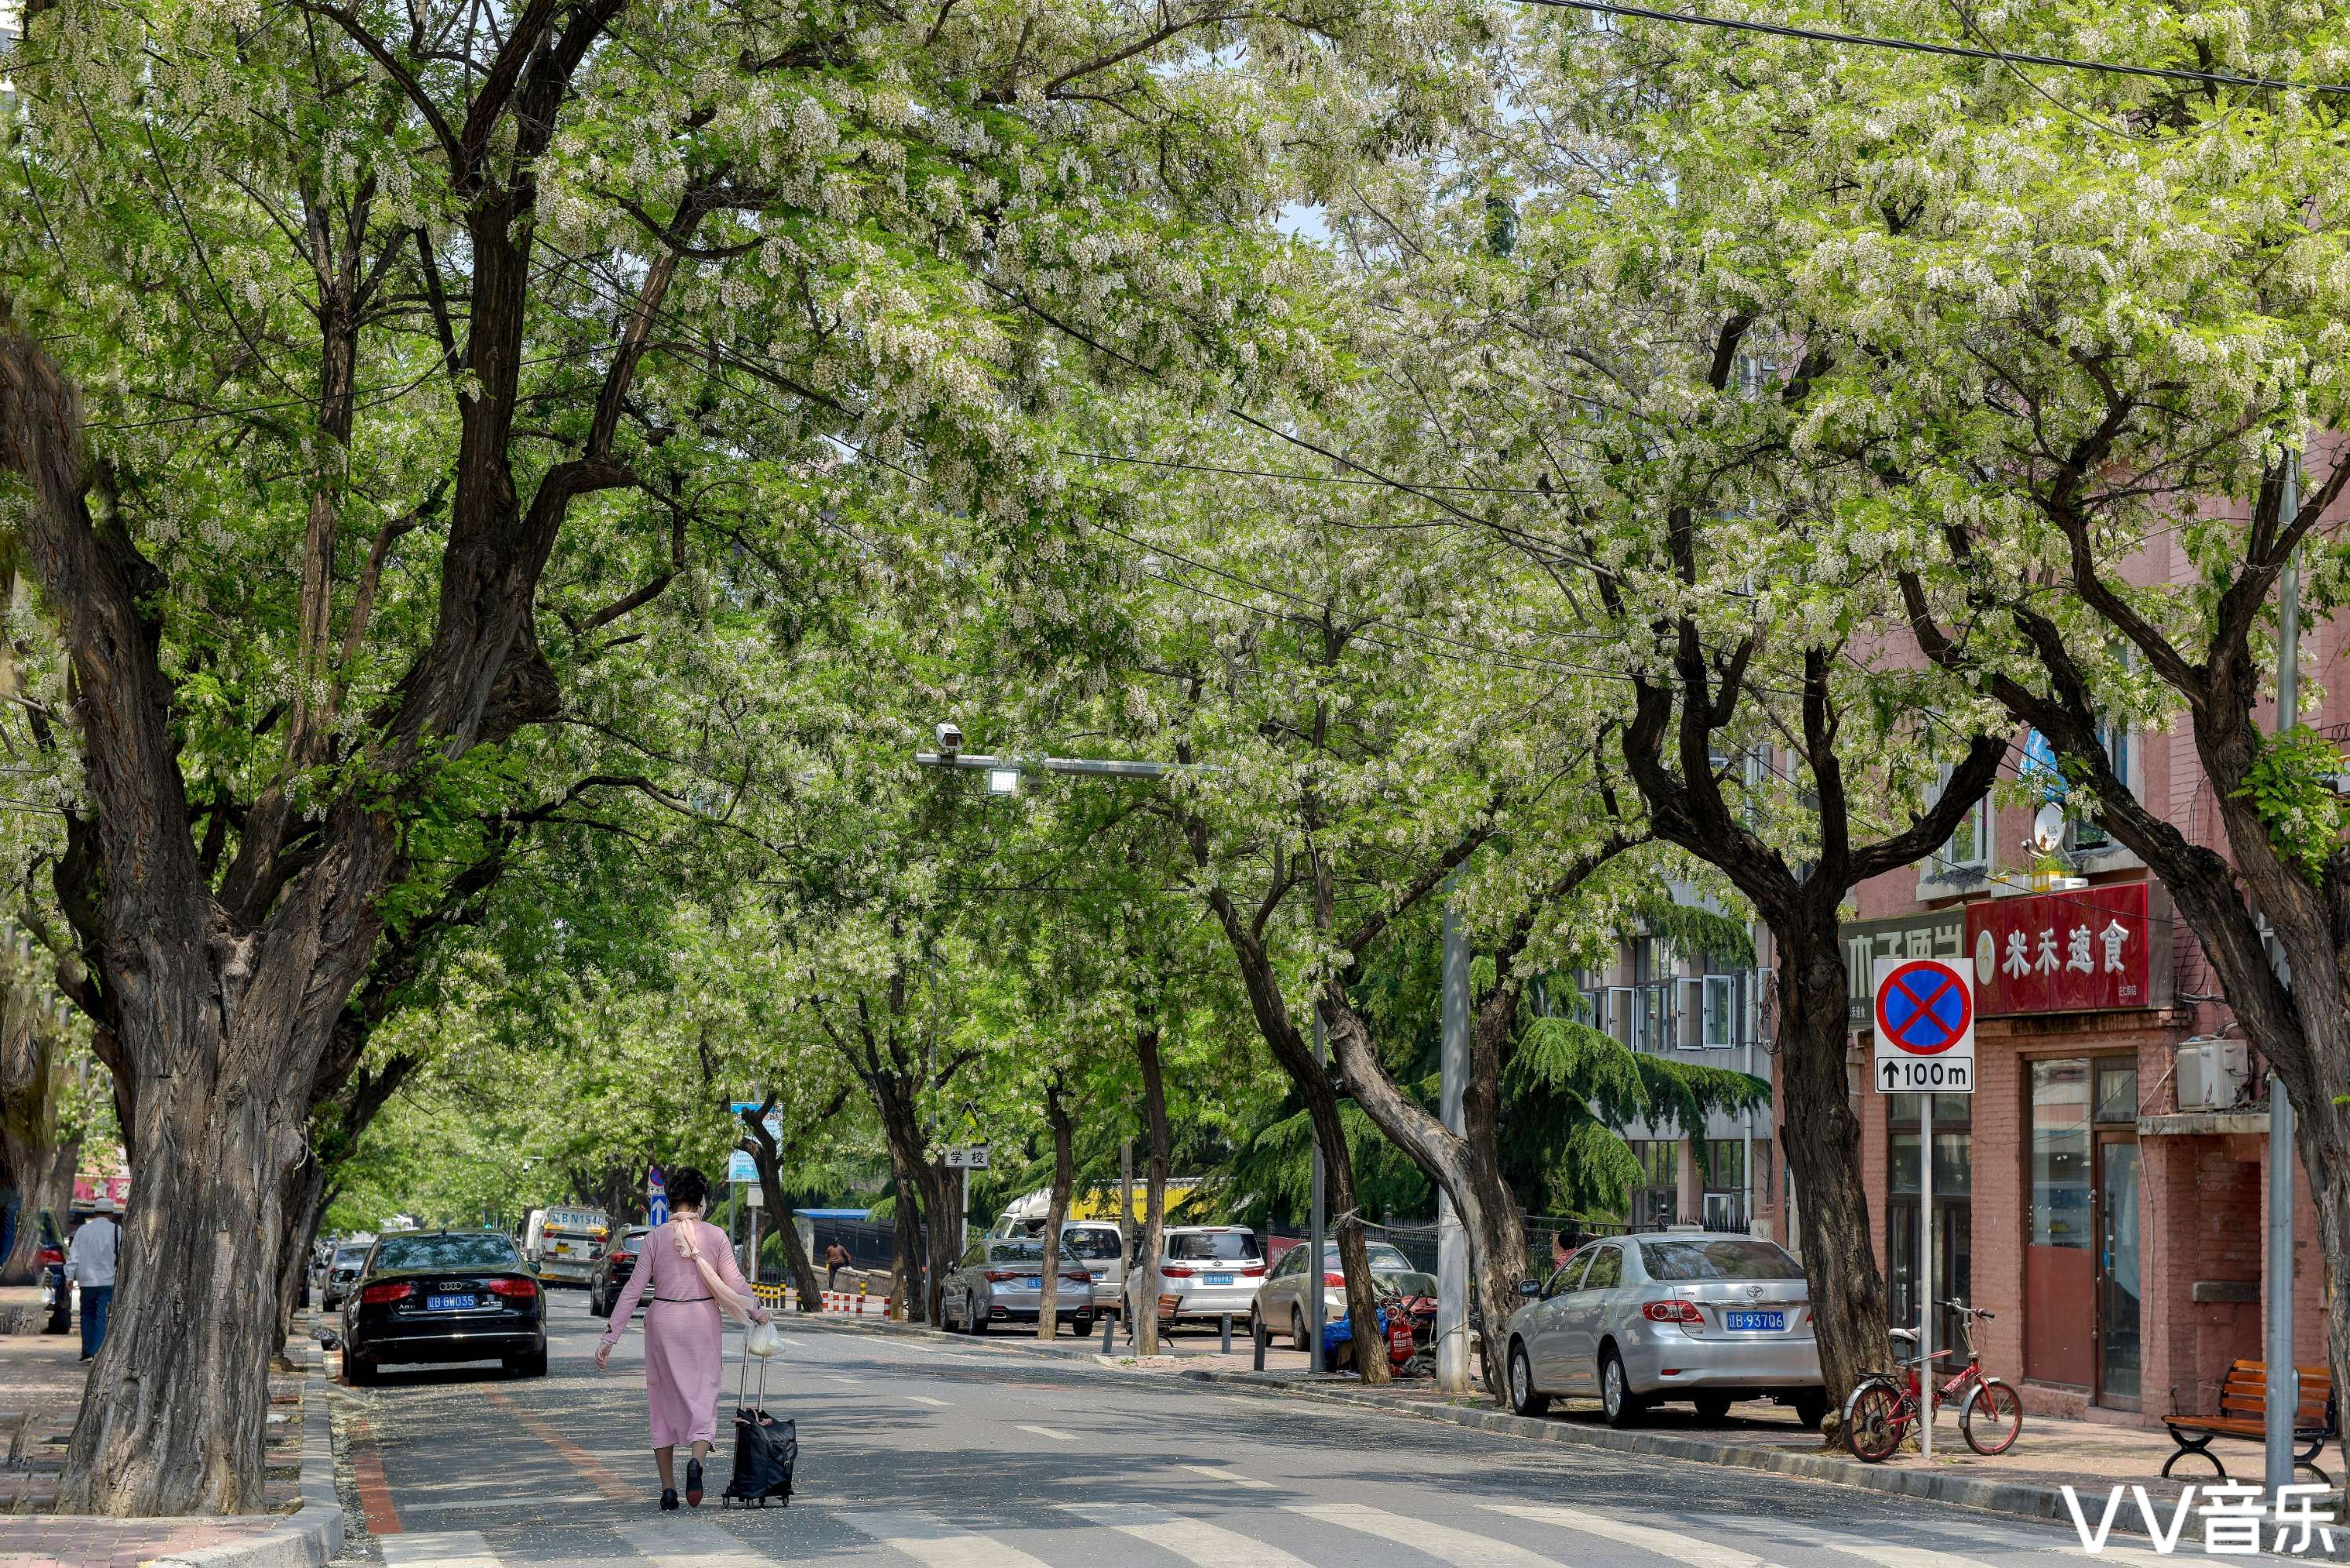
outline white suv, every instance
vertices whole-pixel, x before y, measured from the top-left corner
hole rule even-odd
[[[1245,1324],[1257,1290],[1266,1279],[1267,1264],[1255,1232],[1238,1226],[1183,1226],[1166,1229],[1160,1262],[1160,1321],[1216,1320],[1227,1314]]]

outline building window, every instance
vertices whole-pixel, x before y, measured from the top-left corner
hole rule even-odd
[[[1979,799],[1954,828],[1951,835],[1933,859],[1929,875],[1940,876],[1988,869],[1989,863],[1990,803],[1988,795]],[[1939,803],[1954,770],[1950,764],[1939,765],[1932,798]]]
[[[1702,1220],[1708,1229],[1743,1230],[1746,1225],[1744,1147],[1743,1139],[1707,1139],[1700,1146],[1700,1173],[1704,1194]]]
[[[2131,785],[2132,736],[2126,726],[2114,724],[2099,727],[2099,737],[2115,775],[2126,787]],[[2074,851],[2100,850],[2112,846],[2113,839],[2102,826],[2084,817],[2072,819],[2068,825],[2067,846]]]
[[[1734,1043],[1734,1023],[1737,1013],[1735,975],[1710,975],[1704,976],[1703,1021],[1703,1044],[1712,1048],[1727,1048]]]
[[[1635,1226],[1660,1227],[1675,1222],[1679,1217],[1679,1141],[1672,1139],[1628,1139],[1628,1145],[1642,1173],[1631,1193],[1627,1212],[1627,1220]]]

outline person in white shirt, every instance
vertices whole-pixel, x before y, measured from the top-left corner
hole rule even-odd
[[[96,1205],[96,1212],[75,1231],[70,1245],[68,1271],[78,1290],[81,1306],[82,1361],[91,1360],[103,1345],[116,1279],[120,1232],[111,1200],[102,1199]]]

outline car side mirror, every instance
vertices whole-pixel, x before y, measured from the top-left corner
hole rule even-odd
[[[1535,1279],[1527,1279],[1521,1282],[1518,1288],[1518,1293],[1521,1296],[1538,1299],[1544,1294],[1543,1282]]]

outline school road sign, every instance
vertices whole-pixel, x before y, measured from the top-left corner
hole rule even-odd
[[[1974,1074],[1974,1002],[1970,977],[1961,962],[1879,956],[1875,964],[1875,1053],[1872,1081],[1884,1093],[1972,1093]]]

